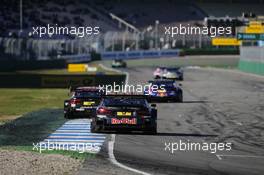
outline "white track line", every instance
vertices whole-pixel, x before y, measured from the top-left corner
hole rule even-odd
[[[114,148],[115,138],[115,134],[111,134],[111,138],[109,142],[108,143],[108,152],[109,160],[115,165],[119,167],[136,173],[144,175],[151,175],[151,174],[135,169],[127,166],[118,162],[115,157],[114,154]],[[107,67],[102,64],[99,64],[101,67],[107,70],[114,71],[120,73],[125,73],[126,75],[125,85],[126,84],[128,84],[129,78],[129,73],[127,72],[122,71],[114,69]]]
[[[243,72],[242,70],[236,69],[234,70],[230,69],[216,68],[210,67],[208,67],[204,69],[206,69],[216,71],[226,72],[238,74],[248,76],[254,77],[255,78],[264,79],[264,76],[262,75],[260,75],[248,72]]]
[[[150,174],[145,172],[132,168],[120,163],[115,159],[114,152],[115,135],[116,134],[111,134],[111,139],[108,144],[108,152],[110,161],[115,165],[127,170],[140,174],[145,175],[152,175]]]

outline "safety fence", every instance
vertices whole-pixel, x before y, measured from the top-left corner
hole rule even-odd
[[[86,55],[93,51],[98,53],[111,52],[117,52],[119,51],[124,52],[128,51],[135,52],[140,52],[144,50],[150,51],[145,53],[147,57],[153,56],[157,58],[157,54],[152,54],[152,50],[170,50],[176,48],[205,48],[211,46],[211,38],[203,35],[178,35],[174,37],[170,37],[161,32],[158,33],[152,32],[133,33],[125,31],[112,32],[108,32],[97,35],[93,35],[89,37],[79,38],[44,38],[24,38],[6,37],[0,38],[0,60],[4,55],[10,55],[18,59],[30,60],[34,59],[36,60],[57,59],[63,57],[63,55]],[[141,55],[137,55],[134,53],[129,53],[129,54],[123,57],[130,57],[130,54],[134,57],[141,57]],[[170,54],[170,51],[163,54]],[[106,58],[109,53],[105,53]],[[87,59],[86,57],[81,59]]]

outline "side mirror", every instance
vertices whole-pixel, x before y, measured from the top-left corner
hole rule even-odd
[[[151,104],[152,109],[153,108],[156,108],[156,104]]]

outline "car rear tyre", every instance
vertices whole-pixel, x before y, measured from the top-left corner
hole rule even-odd
[[[180,93],[178,98],[178,102],[183,102],[183,97],[182,93]]]
[[[157,133],[157,128],[156,127],[151,129],[147,131],[146,132],[146,133],[152,135],[156,135]]]
[[[93,133],[97,133],[101,132],[101,127],[97,125],[93,122],[91,124],[91,132]]]
[[[64,116],[65,119],[70,119],[71,118],[69,114],[67,113],[65,113]]]

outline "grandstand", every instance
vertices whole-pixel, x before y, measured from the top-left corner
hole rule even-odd
[[[264,15],[264,0],[201,0],[197,1],[193,0],[95,0],[58,0],[54,1],[50,0],[2,0],[0,8],[0,54],[8,54],[13,55],[17,58],[33,59],[45,59],[59,55],[76,54],[85,54],[94,51],[102,52],[105,51],[116,51],[148,49],[156,49],[185,48],[196,48],[211,47],[211,38],[208,36],[202,36],[197,34],[185,35],[176,35],[172,38],[164,35],[164,26],[192,25],[191,26],[203,27],[205,17],[211,16],[220,17],[224,17],[228,15],[231,17],[241,16],[243,12],[251,12],[257,15]],[[100,26],[100,35],[93,35],[82,38],[76,38],[75,36],[57,35],[40,37],[29,35],[32,31],[32,27],[41,26],[48,26],[46,24],[62,26],[75,27]],[[141,31],[137,33],[128,30],[116,20],[110,17],[110,12],[127,23],[130,23]],[[23,1],[23,32],[20,34],[20,1]],[[222,21],[224,24],[229,25],[226,21]],[[238,25],[234,25],[234,29]]]
[[[105,0],[96,1],[97,8],[106,13],[110,12],[127,21],[137,27],[142,27],[154,24],[155,21],[158,20],[162,23],[168,23],[184,21],[197,20],[202,20],[206,15],[196,6],[192,3],[179,1],[163,0],[164,1],[156,0],[136,0],[132,1],[124,0],[123,1],[113,0],[103,1]]]
[[[160,1],[156,0],[152,1],[144,0],[136,0],[132,1],[124,0],[125,1],[111,0],[106,1],[104,0],[58,0],[54,1],[48,0],[39,1],[35,0],[23,0],[23,29],[28,29],[34,26],[44,26],[48,24],[57,24],[61,26],[100,26],[102,33],[111,30],[120,30],[118,23],[110,18],[109,13],[112,13],[132,24],[138,27],[144,27],[153,24],[158,20],[162,23],[170,23],[180,21],[199,20],[203,20],[205,14],[196,6],[191,3],[183,3],[179,1],[172,1],[168,0]],[[4,24],[0,27],[1,35],[4,36],[8,35],[10,31],[18,30],[20,28],[19,23],[20,16],[19,15],[19,1],[15,0],[3,0],[0,9],[0,20]]]
[[[264,15],[264,1],[245,1],[241,0],[243,1],[217,1],[208,1],[206,2],[200,1],[196,4],[209,16],[221,17],[228,16],[233,17],[237,17],[242,15],[242,13],[253,13],[260,16]]]
[[[23,0],[23,29],[28,29],[34,26],[42,26],[48,24],[57,24],[61,26],[100,26],[102,32],[122,30],[116,21],[112,20],[108,13],[112,13],[139,28],[143,28],[154,24],[157,19],[162,24],[191,21],[202,21],[207,16],[214,16],[219,17],[228,15],[232,17],[235,16],[240,16],[244,12],[252,12],[258,15],[264,15],[264,6],[263,1],[230,0],[220,1],[216,0],[212,1],[202,0],[198,1],[160,0],[134,0],[132,1],[126,0],[58,0],[54,1],[50,0],[45,0],[41,1],[35,0]],[[7,36],[10,31],[18,30],[20,28],[19,23],[19,0],[3,0],[0,7],[0,21],[2,21],[2,25],[0,26],[1,36]]]

